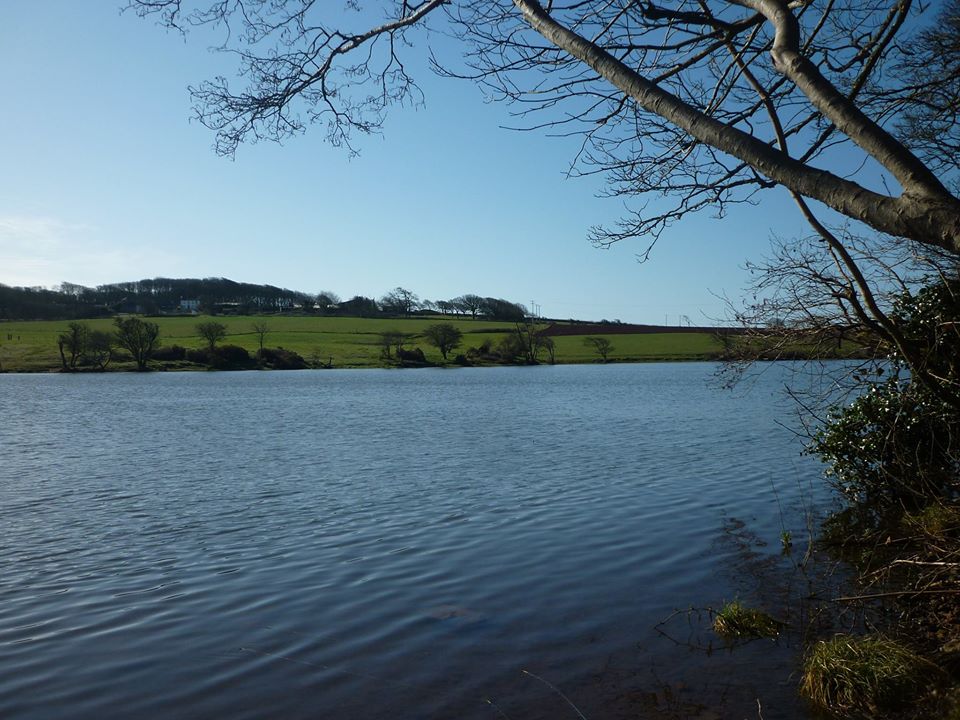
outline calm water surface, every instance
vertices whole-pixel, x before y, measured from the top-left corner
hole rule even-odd
[[[822,496],[818,468],[779,421],[786,419],[780,368],[771,368],[747,394],[711,388],[709,363],[451,370],[0,376],[0,718],[432,718],[533,720],[579,717],[565,696],[590,720],[625,718],[757,718],[758,699],[765,719],[808,717],[794,694],[797,647],[788,638],[725,649],[709,632],[709,617],[675,609],[716,607],[735,596],[782,616],[790,613],[791,561],[780,556],[781,521],[799,539],[804,535],[800,504]]]

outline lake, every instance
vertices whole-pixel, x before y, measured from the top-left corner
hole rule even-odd
[[[480,719],[759,718],[808,718],[795,693],[798,646],[789,636],[726,647],[711,631],[708,609],[737,598],[789,621],[797,614],[797,563],[805,548],[804,508],[827,502],[820,468],[789,429],[791,408],[780,394],[786,368],[771,364],[750,387],[732,392],[717,388],[711,363],[361,371],[0,376],[0,718],[421,718]],[[793,555],[781,555],[780,532],[786,528],[795,539]]]

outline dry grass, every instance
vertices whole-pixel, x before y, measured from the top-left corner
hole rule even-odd
[[[858,638],[839,636],[831,640],[817,642],[805,658],[801,691],[814,705],[837,716],[855,718],[875,718],[903,706],[937,683],[942,678],[942,671],[935,665],[894,640],[880,636]]]

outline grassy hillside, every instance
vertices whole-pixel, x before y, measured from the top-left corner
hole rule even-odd
[[[239,345],[253,352],[259,348],[259,339],[253,328],[253,323],[266,322],[271,329],[265,340],[266,347],[280,347],[297,352],[308,360],[325,363],[331,360],[334,367],[381,367],[379,336],[381,332],[394,330],[413,335],[407,347],[420,347],[431,362],[442,363],[441,354],[420,336],[424,328],[441,320],[435,318],[381,319],[327,317],[265,316],[211,317],[149,317],[160,326],[162,344],[196,348],[204,346],[195,329],[197,324],[211,319],[226,325],[228,334],[223,343]],[[60,363],[57,347],[57,335],[67,329],[67,321],[46,321],[24,322],[0,322],[0,365],[6,371],[44,371],[58,368]],[[657,333],[607,335],[614,348],[609,357],[613,361],[678,360],[704,359],[719,351],[719,343],[707,332]],[[442,319],[460,328],[464,334],[463,346],[455,352],[464,352],[489,340],[493,346],[514,329],[510,323],[463,319]],[[580,363],[597,361],[596,353],[585,345],[581,336],[555,337],[557,363]],[[113,330],[112,319],[84,321],[94,330]]]

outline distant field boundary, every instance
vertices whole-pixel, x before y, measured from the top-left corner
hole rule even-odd
[[[644,334],[685,333],[704,333],[714,335],[738,334],[743,329],[726,327],[680,326],[667,326],[614,323],[605,324],[597,323],[592,324],[588,323],[560,324],[553,323],[542,331],[543,335],[556,337],[563,336],[594,335]]]

